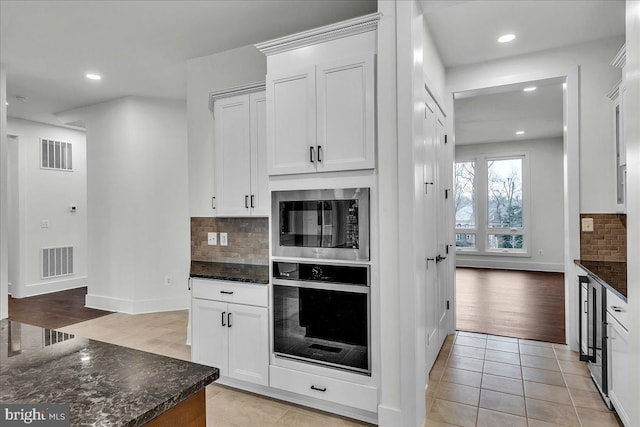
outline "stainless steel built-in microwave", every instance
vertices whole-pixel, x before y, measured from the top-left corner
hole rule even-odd
[[[272,254],[277,257],[299,257],[319,259],[369,260],[369,188],[347,188],[349,189],[281,191],[272,193]]]

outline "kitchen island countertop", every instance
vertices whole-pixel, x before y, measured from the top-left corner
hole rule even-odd
[[[70,405],[70,420],[72,426],[140,426],[174,408],[203,390],[205,386],[216,380],[219,375],[218,369],[189,362],[84,338],[70,334],[7,320],[0,320],[0,403],[7,404],[61,403]]]

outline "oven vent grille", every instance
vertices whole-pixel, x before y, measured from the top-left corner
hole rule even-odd
[[[74,273],[74,267],[73,246],[65,246],[61,247],[41,248],[42,260],[42,270],[41,278],[44,279],[70,275]]]
[[[43,139],[41,139],[41,168],[46,169],[57,170],[72,171],[72,143]]]

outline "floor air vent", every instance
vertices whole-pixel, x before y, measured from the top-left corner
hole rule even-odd
[[[63,247],[42,248],[42,279],[64,276],[74,274],[73,261],[73,246],[65,246]]]

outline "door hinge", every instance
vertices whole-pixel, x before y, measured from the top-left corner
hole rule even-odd
[[[445,133],[444,138],[444,142],[446,145],[448,141],[448,137]]]
[[[446,309],[449,310],[450,308],[450,302],[448,299],[446,302]]]

